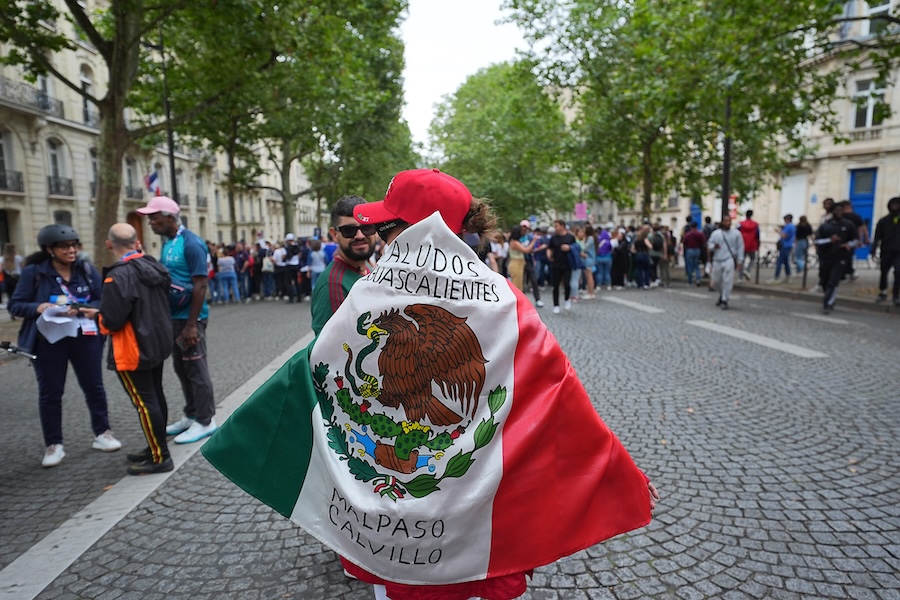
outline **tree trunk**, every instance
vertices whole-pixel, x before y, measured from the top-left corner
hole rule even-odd
[[[231,242],[237,241],[237,221],[235,197],[235,177],[234,173],[235,165],[235,153],[233,140],[232,138],[226,151],[228,165],[227,186],[228,184],[227,192],[228,202],[230,213],[230,220]]]
[[[293,230],[295,219],[295,203],[291,189],[291,171],[292,155],[289,142],[286,140],[282,140],[281,145],[281,169],[282,207],[285,231],[281,232],[281,236],[288,232]]]
[[[652,141],[648,141],[644,143],[642,158],[642,204],[641,209],[642,217],[649,219],[651,214],[652,204],[653,180]]]
[[[93,233],[93,245],[90,255],[97,266],[107,266],[113,263],[114,259],[106,249],[105,242],[109,228],[117,222],[122,185],[122,169],[123,157],[131,141],[124,123],[123,111],[117,104],[116,99],[109,96],[100,103],[100,134],[98,142],[98,158],[97,187],[92,217]]]

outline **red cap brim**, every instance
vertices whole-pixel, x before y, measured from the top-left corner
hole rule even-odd
[[[354,207],[354,217],[359,223],[366,224],[376,224],[396,220],[400,218],[385,208],[384,201],[378,201],[364,204],[360,204]]]

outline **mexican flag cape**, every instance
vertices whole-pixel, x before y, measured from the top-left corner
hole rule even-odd
[[[310,347],[294,356],[237,410],[202,449],[207,460],[239,486],[296,523],[351,562],[387,581],[413,585],[455,584],[525,572],[650,522],[648,481],[597,414],[566,356],[525,297],[503,277],[490,270],[435,214],[398,235],[370,275],[360,279]]]

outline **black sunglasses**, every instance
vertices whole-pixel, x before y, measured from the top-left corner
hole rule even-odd
[[[376,226],[372,224],[356,225],[348,225],[350,224],[337,227],[337,229],[344,238],[355,238],[357,231],[361,231],[364,236],[370,236],[376,233]]]

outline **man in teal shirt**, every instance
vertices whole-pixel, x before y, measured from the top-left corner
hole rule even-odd
[[[185,399],[184,417],[166,427],[166,435],[176,435],[173,441],[177,444],[196,442],[212,434],[217,428],[214,418],[215,408],[213,389],[208,370],[205,334],[209,308],[206,301],[208,252],[204,241],[181,224],[178,217],[181,208],[173,199],[158,195],[136,212],[149,216],[149,225],[154,232],[166,238],[159,261],[168,269],[172,285],[168,296],[173,325],[174,344],[172,351],[173,367],[180,381]]]
[[[332,260],[319,277],[311,298],[312,328],[316,336],[344,300],[355,282],[369,272],[369,259],[374,252],[375,236],[375,225],[360,225],[353,216],[354,206],[367,203],[364,199],[358,196],[347,196],[339,199],[332,208],[330,235],[338,244]]]

